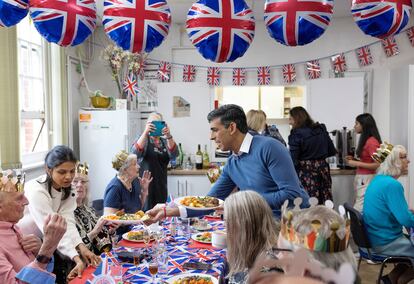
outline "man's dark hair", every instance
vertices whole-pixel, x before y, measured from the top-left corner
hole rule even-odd
[[[230,123],[234,122],[237,128],[241,133],[246,134],[248,130],[246,116],[243,110],[240,106],[232,104],[228,104],[220,107],[212,111],[208,114],[207,118],[209,122],[219,117],[221,122],[227,129],[229,127]]]

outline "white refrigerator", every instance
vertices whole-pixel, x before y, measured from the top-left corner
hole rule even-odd
[[[80,161],[89,163],[89,175],[90,201],[98,199],[103,199],[105,189],[110,180],[115,176],[116,172],[112,167],[112,159],[118,151],[123,150],[129,151],[130,147],[138,133],[140,133],[141,117],[139,111],[115,110],[88,110],[80,109],[78,118],[79,124]]]

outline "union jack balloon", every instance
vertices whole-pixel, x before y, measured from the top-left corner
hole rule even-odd
[[[198,0],[189,10],[186,23],[188,36],[193,44],[198,50],[204,58],[216,62],[231,62],[244,55],[253,40],[255,31],[255,21],[253,12],[243,0]]]
[[[272,38],[281,43],[287,46],[292,46],[305,45],[320,37],[325,31],[329,25],[333,14],[333,0],[266,0],[265,7],[264,20],[268,31]]]
[[[36,28],[43,37],[48,41],[63,46],[74,46],[82,43],[94,30],[96,26],[96,8],[94,0],[30,0],[30,14]]]
[[[28,14],[28,0],[0,0],[0,27],[10,27],[17,24],[18,23]]]
[[[352,13],[354,20],[362,31],[366,34],[383,39],[398,33],[407,25],[410,17],[412,6],[411,0],[353,0],[352,5]]]
[[[103,23],[106,34],[120,47],[133,53],[150,52],[155,48],[159,46],[168,35],[171,22],[171,13],[168,5],[165,0],[104,0]]]

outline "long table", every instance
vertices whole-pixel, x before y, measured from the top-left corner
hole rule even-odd
[[[219,279],[223,277],[225,269],[226,259],[226,250],[212,247],[211,244],[204,244],[191,240],[187,242],[183,236],[174,237],[174,242],[166,240],[166,247],[168,254],[168,272],[164,278],[168,278],[182,273],[206,273]],[[126,251],[130,251],[136,248],[143,248],[146,246],[142,243],[138,243],[121,240],[115,248],[111,252],[106,255],[102,255],[103,262],[115,263],[122,266],[123,274],[123,283],[151,283],[151,276],[146,265],[141,264],[136,268],[132,263],[122,263],[116,254]],[[102,273],[103,264],[96,268],[88,267],[83,273],[82,278],[78,278],[71,281],[70,284],[87,283],[93,283]],[[207,271],[195,270],[185,270],[182,265],[187,262],[195,262],[193,261],[203,262],[212,264],[212,269]],[[218,221],[209,219],[209,224],[213,226],[211,230],[221,230],[225,227],[223,221]],[[169,233],[168,226],[168,222],[166,222],[163,227],[167,234]]]

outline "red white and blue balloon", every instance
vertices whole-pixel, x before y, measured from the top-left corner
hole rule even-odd
[[[74,46],[80,44],[85,41],[88,36],[92,34],[96,26],[96,11],[95,0],[30,0],[30,14],[36,28],[43,37],[48,41],[63,46]]]
[[[10,27],[17,24],[18,23],[28,14],[28,0],[0,0],[0,27]]]
[[[266,0],[265,7],[264,20],[269,34],[277,41],[287,46],[291,46],[306,45],[320,37],[328,27],[332,18],[334,1],[332,0]]]
[[[353,0],[352,5],[352,13],[354,20],[362,31],[366,34],[375,37],[383,39],[395,34],[398,34],[407,24],[410,17],[412,6],[411,0]]]
[[[186,25],[188,35],[191,41],[201,54],[205,58],[215,62],[231,62],[244,55],[253,40],[255,32],[255,21],[253,12],[243,0],[200,0],[193,4],[188,13]]]
[[[105,0],[104,4],[103,19],[104,30],[109,37],[119,46],[125,50],[128,50],[134,53],[150,52],[155,48],[159,46],[168,35],[171,22],[171,13],[168,5],[165,0]]]

